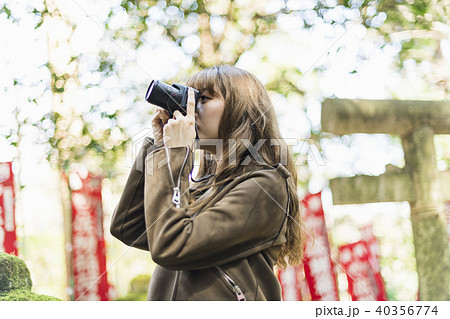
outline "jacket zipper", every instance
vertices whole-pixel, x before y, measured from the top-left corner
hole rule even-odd
[[[169,152],[167,146],[164,147],[166,153],[167,163],[173,188],[172,203],[178,208],[180,208],[181,198],[181,193],[180,189],[181,183],[181,177],[188,158],[189,152],[189,146],[186,146],[186,155],[182,164],[178,177],[176,186],[174,180],[172,170],[170,164],[170,157]],[[177,291],[178,283],[180,275],[180,270],[177,269],[173,287],[172,286],[171,301],[175,300],[175,295]]]
[[[246,301],[246,297],[245,296],[240,288],[233,280],[220,266],[216,266],[215,268],[217,269],[220,275],[224,278],[226,283],[232,290],[236,295],[237,300],[240,301]]]
[[[166,153],[167,163],[173,188],[172,204],[173,203],[178,208],[180,208],[181,198],[181,193],[180,189],[181,183],[181,176],[182,174],[188,158],[190,146],[186,146],[186,154],[179,173],[176,185],[175,183],[172,171],[170,164],[170,157],[169,152],[167,146],[164,148]]]
[[[175,184],[170,164],[170,157],[167,146],[165,149],[166,155],[168,162],[168,167],[170,174],[171,180],[173,187],[173,194],[172,201],[178,209],[180,207],[181,191],[180,193],[181,176],[187,160],[189,153],[189,146],[186,147],[187,150],[186,155],[181,168],[176,185]],[[219,265],[215,267],[225,282],[235,294],[238,301],[247,301],[246,297],[240,288],[236,283]],[[174,300],[180,274],[180,270],[177,270],[174,284],[171,295],[171,300]],[[192,217],[193,220],[199,212],[198,210]]]
[[[171,296],[170,300],[173,301],[175,300],[175,295],[177,291],[179,278],[180,276],[180,270],[178,270],[177,269],[176,274],[173,287],[172,288]]]

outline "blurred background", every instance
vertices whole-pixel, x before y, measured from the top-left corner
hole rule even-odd
[[[151,79],[182,83],[198,70],[218,64],[231,64],[254,73],[265,85],[273,102],[284,139],[293,139],[292,151],[301,164],[297,165],[300,196],[321,191],[329,239],[332,247],[358,240],[358,228],[370,223],[380,246],[380,265],[389,300],[417,300],[418,283],[408,202],[333,206],[329,180],[336,177],[384,174],[388,164],[402,168],[405,164],[400,137],[383,134],[357,134],[338,136],[323,131],[321,123],[322,102],[327,98],[372,99],[445,100],[450,97],[450,1],[420,0],[339,1],[335,0],[207,1],[36,0],[0,1],[0,162],[11,162],[15,180],[17,251],[29,267],[36,292],[67,300],[72,292],[68,287],[65,227],[70,209],[67,199],[68,183],[62,176],[77,164],[102,177],[101,186],[107,277],[117,299],[132,292],[131,280],[140,275],[150,275],[155,266],[147,252],[127,247],[109,234],[109,224],[143,135],[149,128],[155,109],[143,99]],[[434,139],[438,170],[450,169],[450,139],[448,135],[436,135]],[[305,140],[317,150],[319,156],[309,156],[302,146]],[[339,276],[340,300],[348,300],[349,296]]]

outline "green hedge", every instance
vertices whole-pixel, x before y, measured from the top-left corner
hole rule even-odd
[[[15,256],[4,253],[0,253],[0,301],[59,301],[60,299],[51,296],[35,294],[31,292],[32,284],[30,273],[24,261]]]

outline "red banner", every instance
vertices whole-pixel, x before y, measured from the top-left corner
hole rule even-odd
[[[309,194],[302,200],[303,212],[303,218],[308,234],[306,236],[306,246],[304,262],[303,261],[305,275],[311,295],[311,300],[316,301],[334,301],[339,300],[335,267],[330,254],[330,248],[322,205],[321,192],[316,194]],[[315,241],[311,238],[312,235]]]
[[[0,164],[0,251],[3,251],[7,253],[17,255],[17,244],[15,218],[15,202],[14,179],[12,169],[12,162],[4,162]]]
[[[282,297],[283,301],[303,301],[302,295],[301,278],[303,275],[303,268],[300,264],[299,266],[287,266],[285,270],[279,269],[277,276],[282,288]]]
[[[348,291],[351,296],[353,301],[372,300],[378,301],[379,292],[369,259],[369,247],[365,241],[359,241],[351,244],[344,245],[339,248],[340,261],[345,270],[348,281]]]
[[[367,243],[368,251],[368,257],[373,273],[376,282],[377,290],[376,300],[381,301],[387,301],[388,299],[383,279],[381,275],[379,263],[379,250],[378,243],[373,233],[373,229],[372,225],[368,225],[360,228],[362,240]]]
[[[72,169],[69,176],[69,183],[71,192],[72,222],[72,251],[74,283],[74,294],[75,300],[109,300],[108,292],[109,288],[107,280],[105,243],[103,233],[103,220],[101,186],[101,177],[92,175],[82,168]]]

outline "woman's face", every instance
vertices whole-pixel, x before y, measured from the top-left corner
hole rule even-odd
[[[198,133],[200,140],[205,139],[218,139],[219,124],[225,107],[225,101],[220,97],[213,97],[211,93],[207,91],[203,91],[200,99],[198,103],[195,115],[198,126]]]

